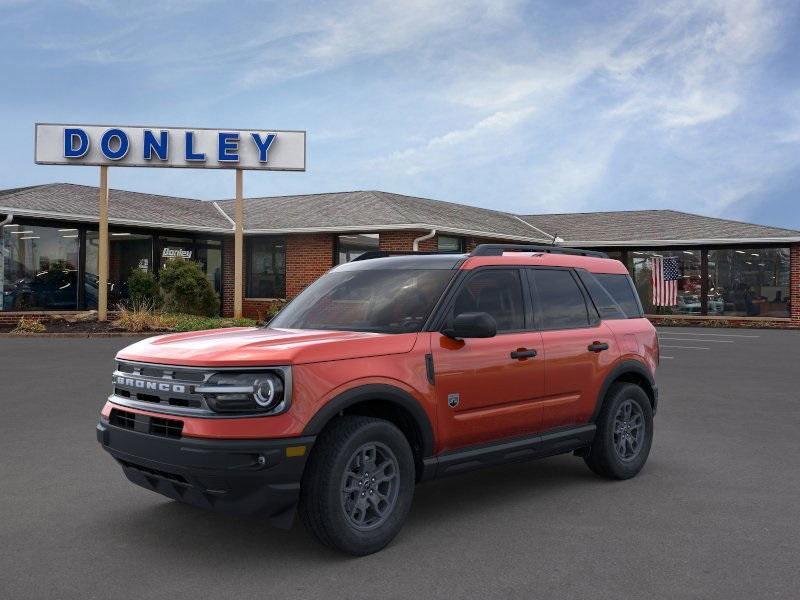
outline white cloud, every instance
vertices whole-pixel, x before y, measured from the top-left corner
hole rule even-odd
[[[497,160],[503,153],[503,135],[528,119],[534,111],[532,107],[517,110],[497,112],[464,129],[453,130],[430,139],[422,145],[394,153],[387,158],[372,162],[375,167],[390,165],[391,170],[399,170],[410,175],[428,171],[435,171],[457,162],[461,167],[488,160]]]

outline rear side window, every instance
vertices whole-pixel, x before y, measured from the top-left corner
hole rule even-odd
[[[571,272],[566,270],[534,269],[532,273],[535,281],[535,297],[538,303],[542,329],[562,329],[583,328],[589,326],[589,316],[584,296]]]
[[[578,275],[585,286],[601,318],[605,320],[614,319],[625,319],[629,317],[624,310],[597,278],[597,275],[588,272],[584,270],[578,270]]]
[[[643,316],[642,308],[639,300],[629,276],[624,274],[594,274],[595,277],[624,312],[627,318],[639,318]]]

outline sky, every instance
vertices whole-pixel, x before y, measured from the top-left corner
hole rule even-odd
[[[255,129],[300,129],[308,131],[308,170],[304,173],[245,172],[246,197],[371,189],[421,196],[525,214],[665,208],[800,229],[800,3],[791,0],[611,1],[424,0],[283,2],[172,0],[118,2],[95,0],[45,2],[0,0],[0,189],[59,181],[97,185],[98,169],[33,164],[33,122],[55,122]],[[111,168],[110,185],[114,188],[207,199],[229,198],[234,192],[234,173],[212,170]]]

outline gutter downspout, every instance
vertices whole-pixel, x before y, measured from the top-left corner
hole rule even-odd
[[[429,233],[419,237],[413,240],[412,247],[413,252],[419,252],[419,243],[430,239],[434,237],[437,233],[437,229],[432,229]]]
[[[0,226],[4,225],[9,224],[13,221],[14,215],[10,213],[8,213],[6,217],[0,222]]]

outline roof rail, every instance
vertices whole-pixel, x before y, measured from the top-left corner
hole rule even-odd
[[[479,244],[470,254],[470,256],[500,256],[505,252],[530,252],[559,254],[576,255],[603,258],[608,258],[608,255],[604,252],[566,247],[545,245],[502,244]]]
[[[456,254],[454,253],[449,253],[433,251],[411,251],[389,250],[376,250],[374,251],[368,251],[351,260],[350,262],[395,256],[427,255],[448,254]]]

